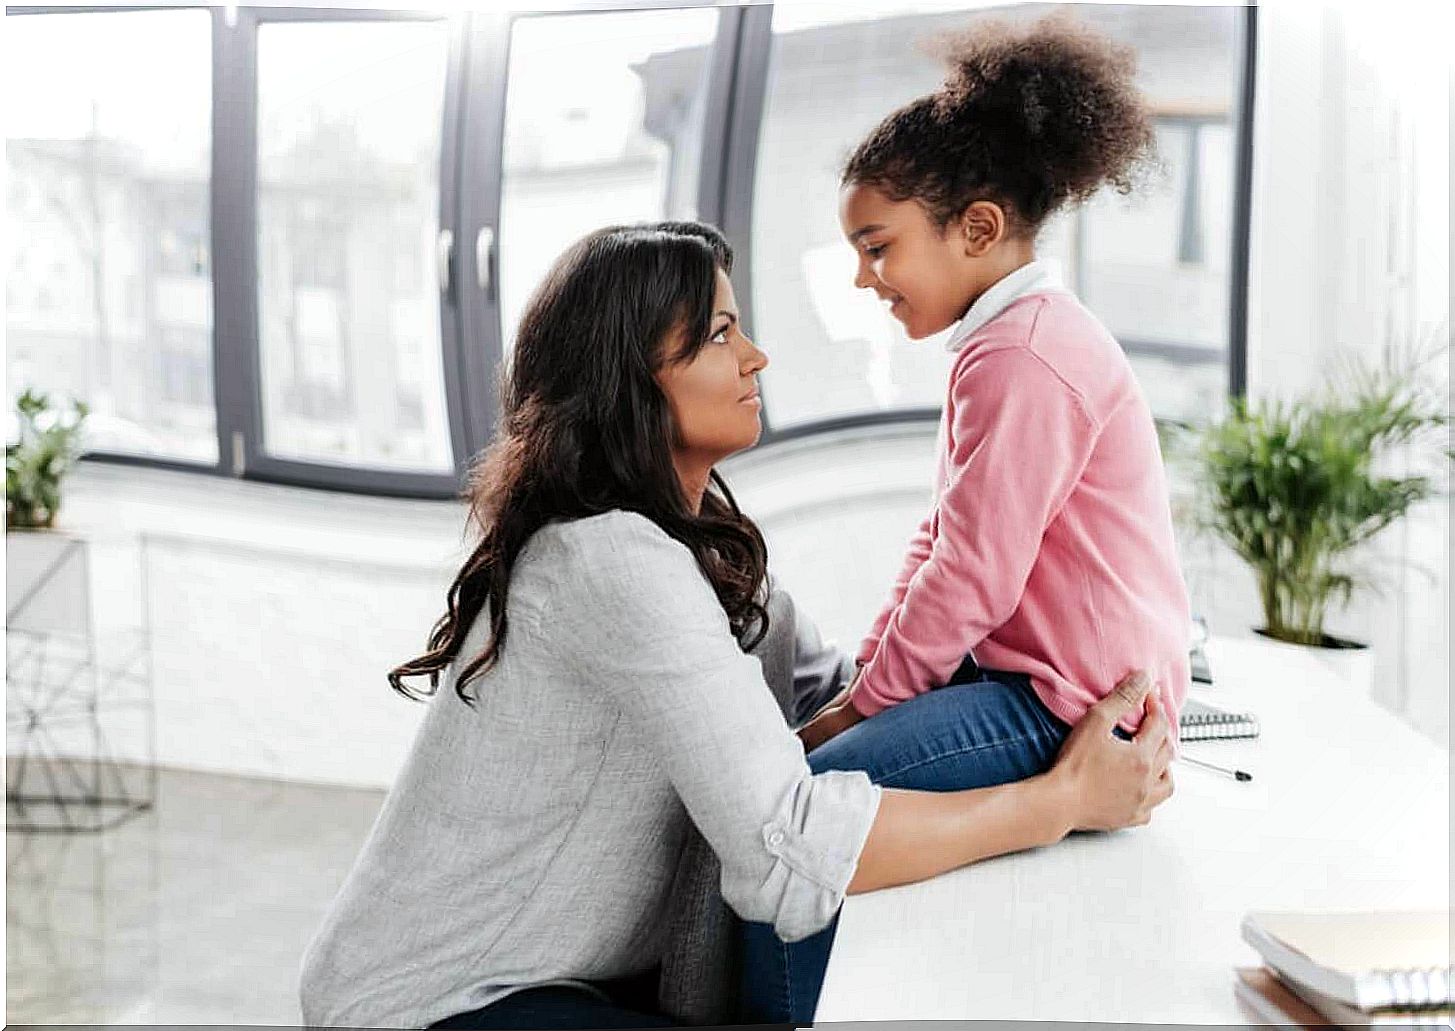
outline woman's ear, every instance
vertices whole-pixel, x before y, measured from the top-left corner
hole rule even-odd
[[[1007,235],[1008,222],[1005,210],[992,201],[976,200],[967,207],[959,220],[964,240],[965,254],[970,257],[982,257]]]

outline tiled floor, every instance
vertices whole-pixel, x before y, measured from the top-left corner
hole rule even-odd
[[[7,1023],[298,1024],[297,971],[300,956],[348,868],[384,797],[381,792],[306,786],[177,771],[161,771],[155,807],[110,830],[93,833],[7,833]]]

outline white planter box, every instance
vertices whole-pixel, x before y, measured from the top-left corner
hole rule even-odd
[[[1329,648],[1294,644],[1276,640],[1260,633],[1256,635],[1260,642],[1288,657],[1290,669],[1307,670],[1309,678],[1330,684],[1338,690],[1353,692],[1364,698],[1372,694],[1375,665],[1375,652],[1372,647],[1348,648]]]

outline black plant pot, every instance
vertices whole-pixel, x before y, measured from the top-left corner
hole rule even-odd
[[[1264,628],[1253,628],[1255,633],[1271,641],[1301,647],[1319,648],[1334,650],[1365,650],[1369,648],[1368,644],[1356,641],[1340,638],[1326,633],[1321,635],[1321,641],[1316,645],[1310,645],[1299,642],[1290,641],[1274,636]]]

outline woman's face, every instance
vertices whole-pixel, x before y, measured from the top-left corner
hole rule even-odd
[[[666,361],[655,376],[667,399],[675,430],[673,449],[675,457],[709,465],[755,444],[761,432],[761,406],[755,375],[768,365],[768,357],[742,332],[732,284],[720,268],[717,272],[708,341],[689,362]],[[670,355],[680,354],[691,342],[679,338],[669,342]]]
[[[913,200],[893,201],[872,185],[850,184],[840,192],[840,220],[842,232],[856,253],[858,264],[854,282],[856,287],[873,289],[913,340],[941,331],[961,319],[974,297],[979,262],[966,254],[964,235],[953,226],[941,234],[923,207]]]

